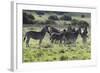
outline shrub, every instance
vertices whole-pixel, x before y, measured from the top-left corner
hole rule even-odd
[[[71,18],[73,17],[64,15],[59,19],[64,20],[71,21],[73,19]]]
[[[77,19],[73,19],[71,22],[72,25],[74,26],[79,25],[79,21]]]
[[[31,19],[35,20],[33,19],[35,19],[33,15],[29,14],[27,16]]]
[[[80,22],[79,20],[79,25],[82,27],[89,27],[89,23],[85,21],[81,20]]]
[[[46,23],[43,21],[37,21],[37,24],[41,25],[42,23],[42,25]]]
[[[37,11],[35,12],[39,15],[44,15],[45,14],[44,11]]]
[[[82,13],[81,18],[85,18],[85,14],[84,16]]]
[[[47,20],[46,19],[45,24],[56,24],[56,22],[52,20]]]
[[[23,24],[33,24],[33,20],[35,20],[34,16],[30,14],[24,13],[23,14]]]
[[[51,15],[53,16],[49,16],[48,19],[53,20],[59,20],[59,18],[55,15]]]

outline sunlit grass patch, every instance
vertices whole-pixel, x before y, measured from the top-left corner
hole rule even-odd
[[[57,61],[72,60],[86,60],[91,58],[91,48],[89,44],[88,44],[84,46],[84,44],[80,43],[78,43],[75,47],[71,46],[65,46],[62,44],[53,44],[48,42],[46,43],[45,39],[41,45],[41,48],[38,48],[39,44],[38,46],[38,41],[36,41],[33,43],[34,40],[31,40],[31,46],[30,44],[31,47],[30,48],[25,47],[25,43],[24,43],[23,47],[24,47],[26,48],[22,48],[24,49],[23,55],[24,53],[24,59],[23,57],[25,63],[26,62],[40,62],[44,61],[42,62],[47,61]]]

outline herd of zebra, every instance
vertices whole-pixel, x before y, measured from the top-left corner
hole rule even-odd
[[[29,44],[30,38],[37,40],[39,40],[39,45],[41,45],[42,41],[44,38],[47,32],[49,34],[50,38],[49,39],[51,43],[57,43],[64,44],[68,44],[75,43],[78,37],[78,35],[80,35],[82,39],[82,40],[84,44],[87,40],[88,36],[88,27],[77,27],[71,28],[73,27],[69,27],[66,29],[60,30],[57,28],[51,26],[47,26],[47,25],[43,27],[41,31],[37,32],[38,31],[30,31],[26,32],[24,39],[24,42],[26,38],[26,47],[29,47]]]

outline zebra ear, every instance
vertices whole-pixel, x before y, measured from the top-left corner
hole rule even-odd
[[[46,26],[45,24],[44,28],[48,28],[47,24]]]
[[[49,25],[44,26],[48,28],[49,28]]]
[[[50,25],[45,25],[48,27],[50,27]]]
[[[50,27],[48,27],[48,31],[52,30],[50,28]]]

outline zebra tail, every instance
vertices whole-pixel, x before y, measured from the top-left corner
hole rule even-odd
[[[26,38],[26,33],[25,36],[23,40],[24,42]]]

